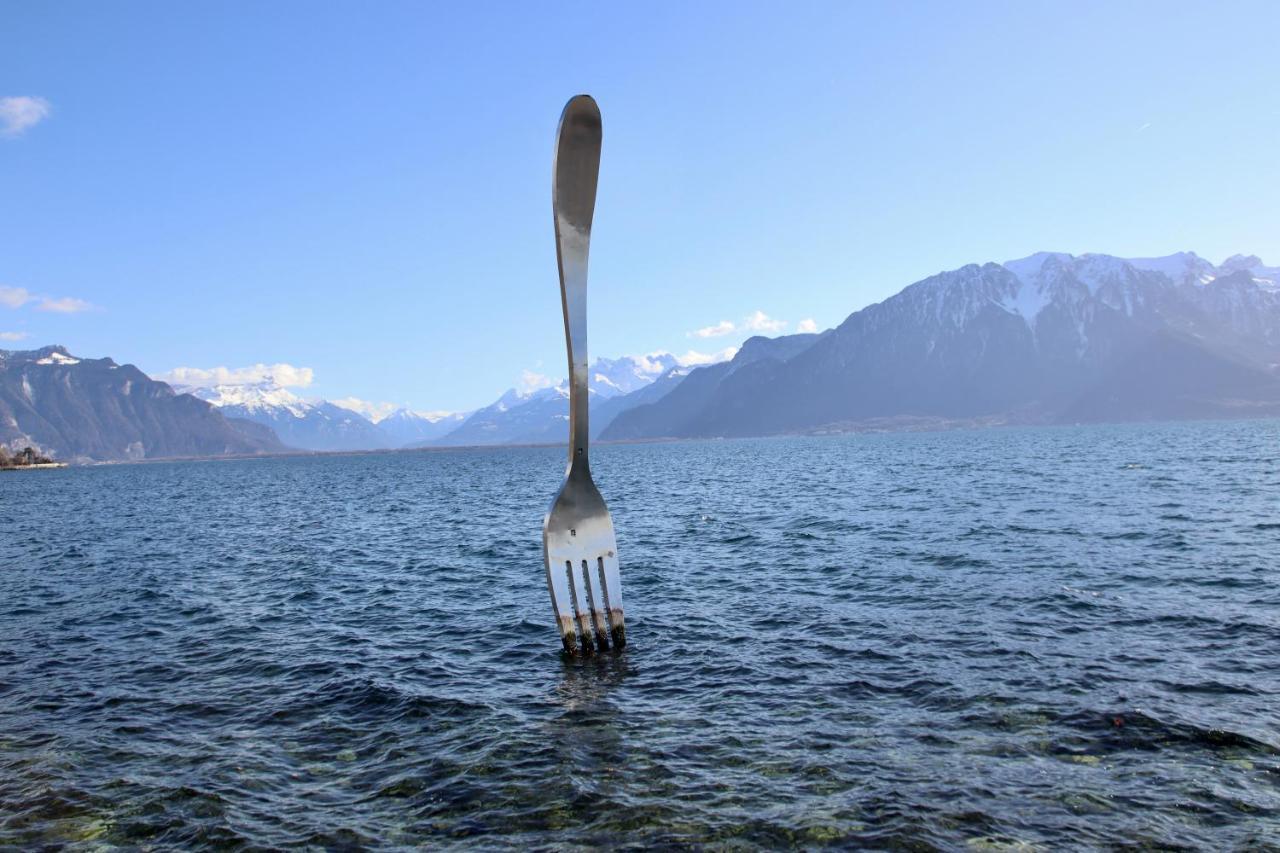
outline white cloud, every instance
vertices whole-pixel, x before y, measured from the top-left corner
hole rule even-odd
[[[57,298],[45,296],[39,296],[21,287],[0,286],[0,305],[13,309],[17,309],[32,302],[38,302],[35,306],[36,310],[59,313],[75,313],[90,310],[96,307],[87,301],[73,297],[63,297]]]
[[[555,384],[551,378],[543,374],[531,370],[527,370],[522,371],[518,389],[524,392],[532,392],[544,388],[550,387]]]
[[[718,352],[712,353],[704,353],[689,349],[684,355],[676,357],[682,366],[698,366],[716,363],[732,359],[738,351],[738,347],[728,347]]]
[[[33,300],[35,297],[23,288],[18,287],[0,286],[0,305],[15,309],[20,307]]]
[[[59,298],[43,297],[36,306],[36,310],[59,313],[76,313],[90,310],[94,308],[92,304],[84,300],[72,297],[63,297]]]
[[[726,336],[736,332],[741,333],[776,333],[782,331],[789,325],[787,321],[775,319],[770,317],[762,311],[757,310],[736,324],[728,320],[723,320],[713,325],[708,326],[689,332],[687,336],[705,339]]]
[[[179,367],[157,376],[161,380],[174,384],[201,387],[211,387],[219,385],[250,385],[262,383],[269,383],[282,387],[308,387],[312,382],[314,377],[312,368],[294,366],[282,363],[272,365],[258,364],[248,367],[237,368],[217,367],[205,369],[201,368]]]
[[[664,356],[673,357],[673,354],[661,350],[642,355],[636,355],[628,356],[636,366],[639,371],[648,375],[655,375],[664,372],[665,368],[664,364],[659,360]]]
[[[815,333],[819,330],[816,321],[812,318],[807,318],[797,322],[796,331],[799,333]]]
[[[28,338],[29,334],[25,332],[0,332],[0,341],[9,342],[16,342]]]
[[[743,329],[758,332],[777,332],[783,330],[788,325],[787,321],[771,318],[762,311],[758,310],[743,320]]]
[[[14,137],[20,135],[50,115],[52,106],[44,98],[29,96],[0,97],[0,135]]]
[[[399,408],[395,403],[385,402],[372,402],[353,397],[348,397],[329,401],[336,405],[362,415],[374,423],[380,422]]]
[[[735,324],[727,320],[723,320],[716,324],[698,329],[690,333],[691,337],[706,338],[718,337],[730,334],[736,330]]]

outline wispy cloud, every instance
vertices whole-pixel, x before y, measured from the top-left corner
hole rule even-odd
[[[35,307],[39,311],[59,313],[77,313],[92,310],[95,306],[84,300],[73,297],[62,297],[58,298],[48,297],[43,297]]]
[[[399,408],[396,404],[388,402],[372,402],[353,397],[347,397],[329,401],[336,405],[362,415],[374,423],[380,422]]]
[[[97,307],[85,300],[73,297],[51,297],[34,294],[24,288],[9,286],[0,286],[0,306],[17,309],[35,301],[35,310],[59,313],[74,313],[91,310]]]
[[[734,332],[736,328],[735,324],[727,320],[723,320],[716,324],[698,329],[690,333],[691,337],[706,338],[718,337],[730,334]]]
[[[25,332],[0,332],[0,341],[9,342],[14,342],[23,340],[29,337],[29,334]]]
[[[693,350],[689,350],[684,354],[676,357],[682,366],[698,366],[716,363],[732,359],[738,351],[739,347],[728,347],[717,352],[711,353],[705,353]]]
[[[36,298],[24,288],[7,286],[0,286],[0,305],[10,308],[15,309],[19,308]]]
[[[776,333],[782,331],[789,325],[787,321],[772,318],[762,311],[757,310],[737,323],[727,320],[689,332],[687,336],[705,339],[725,336],[736,333]]]
[[[671,353],[664,351],[657,351],[646,354],[629,356],[641,372],[650,375],[661,374],[667,368],[660,359],[665,356],[669,357],[673,357]]]
[[[1153,125],[1150,121],[1144,123],[1137,129],[1136,133],[1140,133],[1148,129]]]
[[[797,322],[796,331],[799,333],[816,333],[818,330],[818,326],[816,322],[813,318],[807,318]]]
[[[43,98],[31,96],[9,96],[0,98],[0,136],[17,137],[49,116],[52,111],[51,105]]]
[[[743,321],[743,329],[751,331],[771,333],[781,331],[788,325],[788,321],[775,319],[770,317],[762,311],[757,310]]]
[[[211,387],[219,385],[250,385],[268,382],[283,387],[307,387],[312,383],[314,376],[313,369],[306,367],[296,367],[283,362],[274,365],[258,364],[247,367],[235,368],[220,367],[206,368],[179,367],[158,375],[158,379],[174,384],[201,387]]]
[[[522,372],[518,387],[521,392],[530,392],[549,387],[555,384],[551,378],[535,371],[526,369]]]

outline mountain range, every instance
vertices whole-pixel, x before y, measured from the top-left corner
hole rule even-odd
[[[150,379],[134,365],[119,365],[109,358],[79,359],[59,345],[28,351],[0,351],[0,443],[16,450],[27,445],[63,461],[132,460],[151,458],[280,452],[286,449],[271,430],[251,422],[226,416],[208,403],[174,391],[168,384]]]
[[[288,390],[266,382],[247,385],[220,385],[204,388],[178,386],[175,390],[208,402],[228,417],[251,421],[267,427],[288,447],[306,450],[347,450],[380,449],[392,446],[383,433],[371,422],[359,414],[326,401],[307,402]]]
[[[1253,256],[1235,255],[1217,266],[1189,252],[1154,259],[1043,253],[1004,263],[973,264],[919,281],[881,302],[856,311],[837,327],[822,333],[750,338],[728,361],[698,366],[682,364],[669,354],[596,360],[591,367],[591,432],[603,440],[760,435],[960,424],[1043,423],[1280,415],[1280,270]],[[0,443],[13,447],[29,444],[59,458],[79,461],[325,450],[563,442],[567,433],[567,385],[505,391],[493,404],[470,413],[425,413],[402,408],[376,418],[326,400],[306,400],[272,382],[172,388],[112,359],[82,359],[57,346],[29,351],[0,351]]]
[[[1280,414],[1280,269],[1267,267],[1256,257],[1235,256],[1217,267],[1190,253],[1152,259],[1042,253],[1004,264],[971,265],[917,282],[894,296],[850,315],[838,328],[805,341],[791,337],[744,347],[729,364],[698,370],[664,398],[621,414],[602,434],[603,439],[768,435],[781,433],[835,431],[908,423],[1061,423]]]
[[[453,430],[435,439],[416,443],[417,447],[508,444],[543,444],[567,440],[568,404],[569,389],[566,380],[555,385],[535,390],[509,390],[492,404],[471,414]],[[671,354],[660,353],[645,357],[625,357],[617,359],[597,359],[589,369],[588,386],[590,398],[590,434],[597,437],[619,413],[657,397],[636,395],[652,386],[667,387],[666,380],[674,376],[681,377],[687,372]]]

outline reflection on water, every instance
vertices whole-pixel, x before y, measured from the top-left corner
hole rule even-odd
[[[541,516],[563,470],[560,450],[527,449],[103,467],[0,478],[0,845],[359,846],[469,843],[480,848],[596,844],[623,836],[640,844],[1015,849],[1114,845],[1257,848],[1273,841],[1280,816],[1280,562],[1278,423],[1264,421],[601,447],[597,467],[617,524],[628,603],[629,648],[583,661],[561,658],[541,569]]]
[[[616,707],[607,701],[609,696],[615,689],[623,684],[630,671],[630,659],[625,651],[575,659],[562,656],[562,678],[556,690],[556,696],[567,712],[588,712],[601,711],[616,712]]]

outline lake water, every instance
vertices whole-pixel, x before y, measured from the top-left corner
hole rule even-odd
[[[1120,844],[1252,848],[1280,842],[1280,421],[1257,421],[630,445],[598,448],[595,469],[617,525],[630,645],[623,653],[578,662],[562,658],[541,567],[541,518],[564,470],[560,449],[508,449],[135,465],[0,474],[0,844],[427,846],[525,847],[624,841],[655,846],[876,846],[909,849],[1028,849]]]

